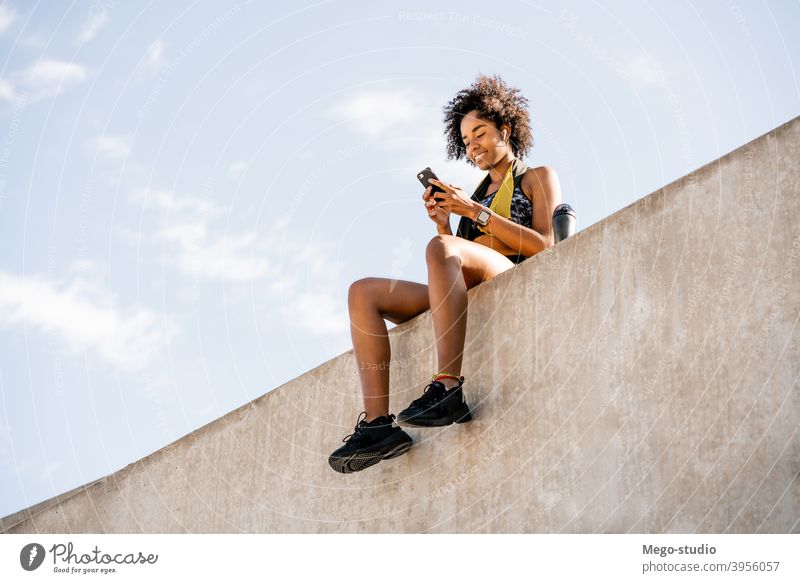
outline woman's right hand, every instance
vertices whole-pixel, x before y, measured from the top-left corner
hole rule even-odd
[[[437,227],[442,227],[449,226],[449,217],[450,213],[439,206],[431,194],[432,187],[430,186],[424,191],[423,198],[430,219],[434,221],[437,225]]]

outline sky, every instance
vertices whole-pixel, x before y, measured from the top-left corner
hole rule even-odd
[[[0,457],[0,516],[5,516],[116,471],[351,348],[346,301],[350,283],[365,276],[380,276],[426,283],[425,245],[437,233],[424,208],[416,172],[429,165],[440,178],[472,192],[483,174],[463,161],[446,160],[441,108],[480,74],[498,75],[528,98],[535,145],[524,161],[530,166],[550,165],[559,175],[564,200],[577,211],[579,231],[799,115],[800,5],[797,1],[532,2],[517,0],[439,2],[121,2],[114,0],[75,2],[13,0],[0,3]]]

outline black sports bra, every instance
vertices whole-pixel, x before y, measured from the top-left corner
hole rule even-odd
[[[514,164],[514,190],[512,195],[510,220],[517,223],[530,228],[532,222],[533,210],[531,201],[524,193],[522,189],[522,180],[527,168],[524,163],[517,159]],[[473,220],[467,217],[461,217],[458,227],[456,236],[472,241],[479,236],[484,234],[476,225]],[[470,199],[477,202],[489,208],[496,192],[486,196],[486,192],[491,181],[489,173],[479,185]],[[525,256],[508,256],[517,263],[524,260]],[[515,257],[523,259],[515,261]]]

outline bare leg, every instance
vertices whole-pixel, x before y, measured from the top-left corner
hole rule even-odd
[[[460,377],[465,343],[468,305],[467,290],[515,266],[512,261],[485,246],[452,236],[440,235],[431,240],[426,250],[429,283],[428,290],[437,345],[439,371]],[[456,386],[458,381],[446,378],[441,381],[448,388]]]
[[[444,243],[429,245],[426,259],[428,263],[429,299],[432,308],[431,312],[436,340],[439,372],[443,372],[460,377],[465,340],[468,304],[467,299],[467,287],[463,277],[460,258],[449,251]],[[448,388],[458,383],[452,379],[442,379]]]
[[[378,278],[367,278],[354,282],[350,287],[348,301],[351,334],[355,356],[358,368],[367,421],[389,414],[389,371],[391,358],[387,327],[384,318],[399,324],[429,309],[427,286],[418,283]]]

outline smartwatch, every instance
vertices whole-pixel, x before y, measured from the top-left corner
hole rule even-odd
[[[479,212],[474,220],[476,224],[484,228],[488,223],[492,215],[491,211],[484,207]]]

